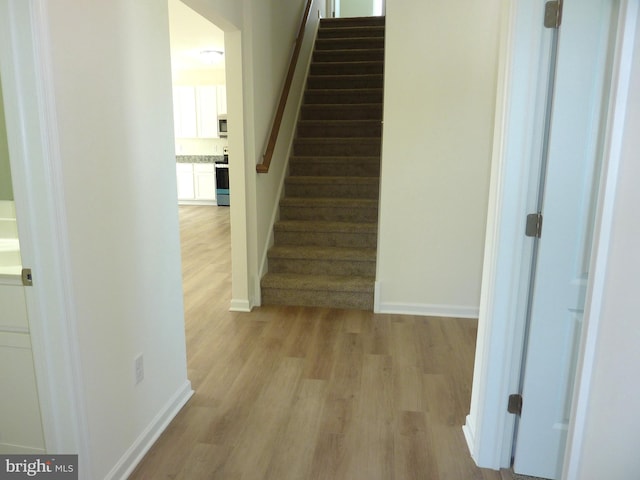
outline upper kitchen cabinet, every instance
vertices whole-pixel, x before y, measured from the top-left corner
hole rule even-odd
[[[173,89],[174,124],[175,136],[178,138],[195,138],[197,134],[196,109],[196,103],[195,88],[190,86],[175,86]]]
[[[226,89],[226,85],[219,85],[215,88],[217,88],[217,103],[218,115],[227,115],[227,104]]]
[[[218,138],[217,122],[218,110],[218,88],[214,85],[205,85],[203,86],[174,86],[173,90],[174,112],[174,125],[176,138]]]
[[[217,91],[216,86],[197,86],[195,89],[196,98],[197,136],[201,138],[218,138],[217,121]]]

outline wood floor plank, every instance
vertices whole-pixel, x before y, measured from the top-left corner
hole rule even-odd
[[[260,307],[249,313],[230,312],[230,270],[229,209],[216,207],[180,206],[186,341],[189,377],[196,392],[129,477],[134,480],[276,480],[501,480],[500,472],[476,468],[469,454],[461,429],[469,407],[477,322],[470,320],[375,314],[369,311],[303,307]]]

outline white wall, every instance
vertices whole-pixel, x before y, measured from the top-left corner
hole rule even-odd
[[[640,416],[635,408],[640,402],[640,384],[636,381],[638,365],[640,365],[640,330],[638,320],[636,293],[640,287],[638,276],[640,269],[640,258],[638,210],[640,203],[640,191],[637,187],[637,179],[640,175],[638,156],[640,149],[640,139],[637,134],[640,129],[640,30],[636,30],[635,50],[628,102],[628,106],[617,189],[602,307],[600,314],[598,337],[595,344],[595,358],[591,378],[589,401],[587,405],[585,430],[582,436],[582,448],[573,454],[579,456],[579,465],[573,477],[583,480],[598,480],[604,478],[615,480],[637,478],[640,467],[640,458],[637,453],[638,433],[640,429]],[[640,17],[636,11],[639,26]]]
[[[11,174],[9,160],[9,155],[6,130],[5,119],[3,95],[1,81],[0,83],[0,200],[13,200],[13,191],[11,181]]]
[[[373,0],[341,0],[340,5],[340,17],[349,17],[370,16],[374,14],[374,4]]]
[[[385,95],[376,310],[387,312],[464,316],[477,316],[479,301],[488,192],[497,72],[500,1],[454,0],[449,2],[414,2],[388,1],[386,14]]]
[[[89,478],[101,479],[111,475],[122,476],[133,448],[139,443],[178,396],[185,400],[191,390],[187,378],[175,176],[167,2],[115,0],[111,2],[62,0],[47,4],[53,80],[66,217],[74,302],[71,306],[77,325],[92,468]],[[145,381],[134,386],[134,357],[144,353]]]

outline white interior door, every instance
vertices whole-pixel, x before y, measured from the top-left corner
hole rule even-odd
[[[548,156],[544,185],[541,190],[542,234],[539,240],[530,301],[528,334],[522,381],[523,408],[517,429],[514,454],[514,472],[551,479],[560,479],[571,404],[576,362],[582,327],[586,285],[588,280],[595,205],[600,170],[601,144],[608,87],[612,24],[614,0],[565,0],[562,24],[558,32],[557,64],[549,133]]]

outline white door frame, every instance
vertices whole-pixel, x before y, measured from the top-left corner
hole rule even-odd
[[[5,96],[5,109],[14,195],[18,224],[22,263],[33,270],[33,287],[25,288],[35,370],[42,417],[46,452],[80,454],[79,476],[89,478],[89,438],[85,412],[81,368],[69,260],[65,210],[54,103],[46,14],[46,0],[0,0],[0,68]]]
[[[529,275],[530,246],[523,234],[524,216],[531,201],[529,187],[535,175],[532,165],[539,146],[541,118],[538,106],[545,96],[541,84],[545,77],[544,52],[548,46],[538,26],[531,19],[540,19],[541,2],[528,0],[519,2],[505,2],[501,47],[496,122],[479,323],[470,413],[463,429],[472,456],[480,467],[497,469],[510,467],[514,425],[514,416],[506,412],[508,394],[517,392],[524,337],[524,308]],[[623,130],[631,59],[640,0],[621,0],[611,84],[610,110],[606,130],[606,141],[593,246],[591,272],[586,298],[584,324],[578,361],[571,419],[565,456],[563,480],[576,480],[581,451],[594,357],[612,217],[621,139]]]

